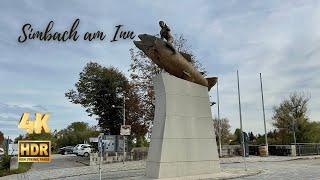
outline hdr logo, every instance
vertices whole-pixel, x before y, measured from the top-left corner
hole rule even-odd
[[[23,141],[18,141],[18,149],[19,147],[18,160],[20,162],[50,162],[51,160],[51,142],[49,141],[39,141],[25,140],[21,140]]]
[[[49,126],[48,128],[47,122],[49,118],[49,116],[48,114],[44,114],[43,116],[39,113],[35,113],[35,120],[33,121],[29,119],[29,116],[30,114],[26,112],[25,114],[24,112],[21,118],[19,123],[18,128],[23,129],[24,129],[28,132],[26,133],[32,134],[33,132],[37,134],[40,134],[43,128],[44,132],[49,133],[50,131]]]

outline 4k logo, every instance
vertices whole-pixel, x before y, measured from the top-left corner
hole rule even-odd
[[[49,116],[48,114],[44,114],[43,116],[39,113],[35,113],[35,120],[33,121],[29,119],[29,113],[23,113],[22,117],[21,118],[19,123],[18,128],[27,130],[28,133],[31,134],[34,132],[34,133],[39,134],[41,133],[42,129],[47,133],[51,132],[47,124],[48,118],[49,120]]]

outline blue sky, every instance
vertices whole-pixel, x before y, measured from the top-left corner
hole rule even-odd
[[[157,21],[164,20],[171,28],[173,33],[184,34],[198,59],[204,66],[210,76],[218,76],[220,80],[219,84],[221,108],[221,116],[229,119],[233,130],[239,126],[237,99],[236,69],[239,69],[243,115],[243,126],[245,131],[263,132],[259,77],[258,73],[263,73],[267,123],[267,129],[273,129],[271,124],[272,106],[276,105],[293,91],[301,91],[311,96],[308,115],[314,121],[319,121],[320,99],[320,60],[320,2],[307,0],[293,1],[239,1],[235,0],[229,1],[128,1],[46,1],[26,0],[22,1],[4,0],[0,4],[0,130],[12,137],[25,132],[17,129],[17,123],[23,112],[49,112],[51,116],[49,120],[49,126],[53,129],[60,129],[75,121],[84,121],[94,125],[98,122],[88,116],[81,106],[69,103],[64,94],[77,81],[79,73],[87,62],[95,61],[105,66],[115,66],[128,75],[130,61],[129,48],[133,47],[132,40],[125,40],[111,43],[107,40],[87,42],[82,40],[75,42],[42,42],[34,40],[30,40],[25,43],[18,43],[17,39],[21,34],[21,29],[24,23],[31,23],[35,30],[43,30],[49,21],[53,20],[55,24],[53,31],[60,31],[68,30],[75,19],[80,18],[80,24],[77,31],[82,34],[99,30],[107,33],[107,39],[111,39],[116,25],[123,24],[125,29],[134,31],[136,34],[143,33],[157,34],[159,30]],[[216,99],[215,89],[211,89],[210,95]],[[213,108],[213,114],[216,115],[216,108]]]

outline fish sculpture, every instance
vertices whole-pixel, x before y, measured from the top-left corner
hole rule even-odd
[[[202,73],[197,70],[191,63],[190,55],[176,51],[174,48],[165,41],[157,37],[151,35],[145,34],[141,34],[137,36],[139,37],[140,41],[134,41],[135,46],[144,52],[154,63],[158,65],[159,68],[163,69],[170,74],[177,77],[197,84],[208,87],[208,92],[215,85],[217,81],[217,77],[213,77],[205,78]]]

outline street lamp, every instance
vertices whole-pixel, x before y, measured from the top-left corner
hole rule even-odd
[[[118,106],[112,105],[112,108],[123,108],[123,125],[125,125],[125,120],[126,122],[125,115],[125,96],[123,93],[123,106]],[[123,135],[123,164],[124,162],[126,157],[125,146],[125,135]]]
[[[292,118],[291,116],[292,122],[292,128],[294,141],[294,145],[296,145],[296,132],[295,134],[296,126],[296,122],[295,118],[293,114],[293,111],[291,114]],[[294,111],[297,112],[297,109],[301,106],[299,105],[298,105],[294,107]]]

